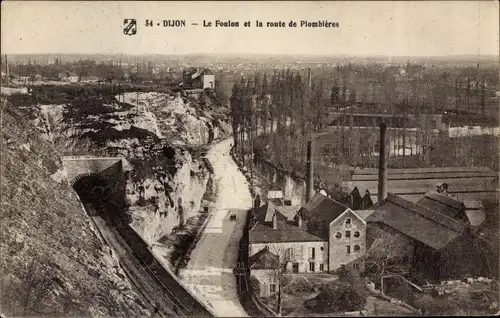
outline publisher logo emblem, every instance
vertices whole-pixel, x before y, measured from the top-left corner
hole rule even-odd
[[[124,34],[129,36],[134,35],[137,33],[137,24],[136,19],[124,19],[123,30]]]

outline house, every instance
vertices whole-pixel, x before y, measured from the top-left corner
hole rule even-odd
[[[79,81],[79,78],[77,74],[73,72],[71,72],[65,71],[67,72],[62,72],[58,73],[58,80],[72,83],[75,83]]]
[[[260,297],[268,297],[273,294],[277,291],[277,279],[279,276],[278,270],[279,262],[279,256],[270,252],[269,247],[266,247],[261,250],[252,256],[249,260],[249,264],[252,275],[258,282],[259,289],[256,295]]]
[[[258,208],[254,209],[253,225],[249,231],[249,259],[263,249],[267,248],[274,254],[278,255],[281,264],[285,267],[288,272],[295,273],[327,271],[327,240],[310,233],[297,213],[298,208],[293,206],[279,206],[270,201]]]
[[[320,193],[316,193],[311,200],[301,207],[281,205],[271,200],[265,204],[255,209],[249,233],[249,258],[266,248],[279,257],[280,261],[289,273],[335,272],[344,266],[351,266],[360,270],[364,269],[363,256],[366,249],[366,223],[365,218],[369,215],[361,216],[347,206]]]
[[[478,236],[467,223],[453,218],[444,213],[439,212],[389,193],[387,197],[379,203],[375,210],[366,220],[368,224],[368,245],[383,233],[396,234],[403,239],[408,246],[409,254],[406,259],[410,266],[410,272],[418,273],[430,282],[437,282],[452,279],[462,279],[468,277],[490,277],[498,275],[498,270],[489,260],[494,259],[498,260],[498,251]]]
[[[364,219],[348,207],[337,201],[317,193],[299,211],[310,232],[323,239],[328,241],[328,271],[335,272],[344,266],[351,266],[362,271],[364,270],[363,256],[366,249],[366,223]]]
[[[352,183],[345,183],[346,187],[350,194],[350,205],[353,210],[359,210],[370,209],[374,203],[371,195],[369,189],[362,189],[361,186],[352,185]]]
[[[212,71],[206,68],[195,67],[191,67],[183,71],[183,80],[182,85],[184,88],[201,89],[215,89],[215,76]]]

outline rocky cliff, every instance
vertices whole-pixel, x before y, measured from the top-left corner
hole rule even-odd
[[[112,91],[91,91],[80,90],[77,94],[67,88],[46,88],[16,101],[21,107],[30,107],[30,119],[42,134],[62,155],[90,155],[123,156],[132,164],[131,171],[127,177],[127,212],[132,221],[132,226],[142,234],[151,244],[172,233],[172,230],[198,214],[202,197],[206,190],[209,174],[199,155],[199,147],[230,134],[231,129],[227,115],[227,109],[217,106],[216,99],[212,92],[201,92],[196,94],[145,92],[132,91],[119,93]]]
[[[37,316],[41,315],[58,316],[132,316],[148,314],[138,296],[132,289],[114,254],[100,239],[73,191],[61,175],[62,167],[58,152],[49,141],[43,139],[39,131],[27,119],[33,114],[18,109],[2,98],[1,181],[0,245],[2,253],[0,260],[0,271],[2,275],[0,305],[0,316]]]

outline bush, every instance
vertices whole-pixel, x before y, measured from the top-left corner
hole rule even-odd
[[[305,305],[315,312],[322,313],[330,313],[342,311],[351,311],[362,310],[366,304],[366,296],[361,293],[357,292],[351,284],[339,282],[334,282],[333,284],[327,285],[313,300],[306,301]]]

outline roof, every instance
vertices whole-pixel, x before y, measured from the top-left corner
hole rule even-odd
[[[467,218],[472,226],[476,227],[480,225],[485,221],[486,217],[485,213],[483,211],[477,210],[468,210],[464,212],[467,214]]]
[[[480,201],[476,200],[464,200],[463,202],[465,206],[466,210],[482,210],[484,207],[482,203]]]
[[[440,193],[432,191],[427,193],[426,193],[424,197],[417,201],[418,204],[426,207],[432,210],[440,213],[452,218],[456,218],[460,213],[466,209],[463,203],[455,199]]]
[[[310,233],[304,228],[300,228],[297,226],[284,222],[278,222],[278,229],[273,229],[272,227],[264,225],[260,223],[256,223],[249,232],[249,243],[271,243],[294,242],[302,242],[321,241],[325,241],[325,240],[317,236]]]
[[[290,221],[294,220],[294,218],[298,211],[300,207],[301,206],[276,206],[275,209],[277,211],[284,216]]]
[[[374,210],[353,210],[353,214],[354,213],[360,217],[362,219],[366,221],[368,217],[374,213],[376,211]]]
[[[317,192],[310,201],[303,205],[299,211],[304,219],[305,220],[309,220],[313,218],[317,220],[321,220],[325,221],[329,223],[335,219],[341,214],[349,207],[333,199],[327,197]]]
[[[274,254],[269,251],[269,247],[266,246],[261,250],[250,257],[249,263],[251,269],[275,269],[278,267],[279,263],[279,259],[278,255]]]
[[[376,211],[367,218],[367,222],[379,222],[384,224],[415,240],[420,242],[436,250],[439,250],[446,246],[452,241],[461,235],[461,234],[468,226],[464,223],[456,220],[440,213],[431,210],[425,207],[401,198],[389,192],[386,200],[376,209]]]
[[[185,70],[186,75],[191,77],[191,79],[194,79],[200,76],[201,75],[213,75],[213,72],[210,70],[206,68],[200,67],[190,67]]]
[[[302,216],[303,220],[307,222],[307,226],[310,232],[314,233],[314,235],[320,237],[327,241],[329,233],[328,234],[329,224],[349,208],[347,206],[337,201],[327,197],[319,193],[316,193],[311,200],[304,205],[299,211],[300,215]]]
[[[257,221],[258,222],[263,224],[267,222],[272,222],[273,215],[275,214],[277,210],[276,209],[277,205],[271,201],[268,201],[267,203],[259,207],[254,210],[254,214]],[[278,219],[283,220],[288,218],[284,215],[278,212]]]

